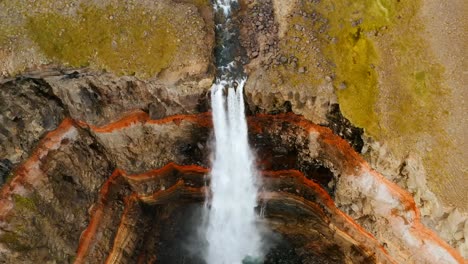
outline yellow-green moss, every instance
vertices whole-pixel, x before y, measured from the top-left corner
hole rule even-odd
[[[19,240],[17,235],[15,233],[9,232],[7,233],[3,233],[5,234],[0,235],[0,242],[3,243],[10,245],[12,245],[19,244]]]
[[[35,210],[36,208],[36,204],[33,198],[31,198],[23,196],[17,194],[13,194],[13,199],[16,207],[28,210]]]
[[[285,57],[293,56],[297,59],[298,63],[295,69],[289,64],[276,67],[272,73],[270,78],[277,86],[288,85],[297,88],[301,88],[305,87],[312,89],[318,86],[322,81],[322,77],[314,70],[318,68],[313,64],[317,62],[314,53],[313,46],[308,43],[308,40],[302,36],[302,32],[294,27],[294,25],[302,25],[309,30],[317,30],[318,25],[301,16],[295,15],[290,18],[289,22],[291,26],[285,35],[284,40],[280,43],[280,47],[283,54]],[[303,66],[307,71],[303,73],[299,73],[297,69]]]
[[[103,7],[82,4],[76,16],[67,16],[56,13],[39,14],[28,17],[26,28],[31,37],[48,57],[62,63],[67,63],[71,66],[79,67],[90,64],[122,74],[132,74],[136,72],[142,73],[144,77],[153,76],[169,66],[178,48],[178,32],[170,22],[171,18],[169,13],[152,13],[142,7],[135,7],[131,9],[123,6],[114,6],[110,5]]]
[[[449,117],[449,91],[443,87],[443,67],[437,63],[424,37],[423,23],[418,16],[422,1],[362,0],[343,0],[314,2],[316,1],[298,1],[297,9],[303,12],[292,14],[288,19],[289,27],[280,43],[281,52],[285,55],[295,55],[299,60],[299,67],[304,66],[308,68],[307,74],[299,74],[288,65],[280,66],[273,70],[270,78],[279,84],[308,89],[311,94],[316,94],[315,88],[327,74],[332,76],[341,111],[355,125],[365,129],[366,134],[378,141],[387,143],[397,156],[403,157],[409,152],[415,152],[422,156],[433,190],[437,189],[437,183],[450,176],[446,167],[447,155],[453,145],[444,128],[444,123]],[[317,37],[313,43],[305,42],[311,32]],[[317,54],[311,47],[317,47],[321,50]],[[322,64],[318,67],[314,67],[317,62]]]
[[[326,33],[335,40],[325,46],[325,54],[335,65],[335,85],[341,109],[344,115],[356,125],[365,129],[367,134],[378,139],[393,133],[406,134],[432,130],[431,119],[437,112],[437,98],[443,97],[446,92],[441,88],[440,82],[443,69],[436,64],[428,63],[427,48],[419,34],[421,27],[415,20],[415,15],[419,7],[419,1],[403,2],[384,0],[338,0],[333,2],[323,1],[318,8],[319,12],[327,18],[329,27]],[[379,77],[377,71],[377,66],[386,71],[391,70],[395,71],[397,78],[390,96],[395,98],[387,98],[383,109],[379,109],[380,91]],[[380,32],[387,34],[393,34],[392,43],[384,43],[393,47],[391,56],[398,58],[395,62],[395,70],[382,64],[380,50],[376,46],[376,35]],[[386,116],[385,121],[380,120],[382,116]]]
[[[9,27],[3,26],[1,27],[0,28],[0,44],[1,46],[6,45],[10,37],[12,32],[11,31]]]
[[[361,33],[358,31],[342,40],[333,49],[336,64],[338,65],[336,71],[337,77],[335,81],[340,107],[344,115],[349,117],[355,125],[365,128],[368,134],[375,135],[378,128],[379,118],[375,111],[375,106],[379,94],[377,84],[378,84],[376,71],[372,68],[377,61],[376,53],[373,45],[366,37],[361,37]]]
[[[445,155],[451,148],[442,122],[448,118],[447,104],[448,92],[442,85],[444,68],[436,63],[423,36],[423,25],[416,15],[420,8],[420,1],[360,0],[338,0],[336,1],[322,1],[317,10],[328,19],[329,28],[326,33],[336,40],[324,46],[326,57],[335,64],[335,86],[342,113],[354,124],[365,129],[366,133],[378,140],[388,142],[390,146],[400,154],[410,151],[419,151],[424,160],[425,167],[433,178],[433,182],[442,175],[446,175]],[[429,136],[431,141],[425,143],[426,150],[416,150],[415,147],[422,136]],[[379,72],[386,74],[384,78],[378,75]]]
[[[295,68],[290,64],[281,65],[274,67],[270,73],[269,79],[278,87],[285,86],[290,86],[294,88],[301,89],[307,88],[311,94],[315,94],[317,88],[323,81],[324,77],[327,72],[318,72],[327,68],[319,63],[320,51],[315,49],[318,42],[323,41],[319,38],[312,43],[309,37],[304,36],[313,32],[317,32],[323,24],[318,21],[313,21],[299,14],[294,13],[288,18],[289,28],[285,31],[285,35],[280,41],[279,46],[282,56],[290,57],[291,56],[297,58],[297,64]],[[309,7],[307,2],[303,1],[297,9],[310,13],[315,10]],[[295,27],[297,24],[305,28],[305,32]],[[299,73],[298,69],[302,67],[306,70],[304,73]]]
[[[199,8],[201,8],[206,7],[211,5],[210,0],[191,0],[192,3]]]
[[[390,24],[391,16],[394,12],[394,3],[390,1],[376,0],[362,0],[358,1],[350,0],[340,0],[331,2],[322,2],[319,7],[319,12],[326,17],[329,26],[327,34],[335,41],[325,46],[325,54],[335,65],[335,85],[341,110],[354,124],[365,129],[368,134],[374,136],[378,135],[380,118],[376,110],[376,104],[379,96],[378,77],[375,67],[379,62],[379,57],[373,42],[368,36],[375,31]]]
[[[29,247],[23,243],[21,238],[17,233],[11,232],[6,232],[0,235],[0,243],[2,243],[6,245],[10,248],[15,250],[22,251],[27,250],[31,247]]]

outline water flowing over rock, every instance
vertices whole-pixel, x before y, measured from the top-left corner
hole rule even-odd
[[[240,80],[238,87],[234,88],[232,83],[221,81],[212,87],[212,103],[215,140],[215,155],[210,176],[211,200],[209,204],[207,238],[208,244],[207,263],[241,263],[244,258],[248,256],[256,258],[261,257],[261,240],[259,228],[257,228],[255,207],[257,206],[257,175],[253,157],[248,142],[247,125],[244,112],[243,87],[245,80]],[[230,86],[228,90],[226,99],[224,93],[226,86]]]
[[[223,14],[223,23],[217,25],[219,34],[222,34],[220,46],[220,53],[227,64],[220,65],[219,75],[211,91],[214,134],[214,158],[210,175],[210,182],[211,198],[207,202],[208,212],[206,213],[207,223],[206,238],[208,245],[206,256],[206,263],[211,264],[221,263],[226,264],[242,263],[247,257],[255,259],[262,257],[261,235],[259,231],[255,209],[257,205],[257,174],[252,153],[248,141],[247,123],[245,118],[244,91],[245,77],[243,77],[242,68],[234,61],[229,61],[229,57],[233,56],[230,45],[234,45],[238,42],[229,40],[238,36],[229,29],[232,9],[232,5],[238,1],[228,1],[220,0],[215,2],[215,11]]]
[[[4,0],[0,2],[0,204],[0,263],[136,263],[241,264],[388,263],[466,263],[468,255],[468,223],[466,191],[466,125],[462,76],[465,35],[459,33],[464,21],[462,1],[280,0],[178,0],[26,1]]]

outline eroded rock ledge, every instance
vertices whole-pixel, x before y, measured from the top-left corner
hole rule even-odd
[[[165,231],[160,228],[184,223],[185,210],[203,201],[206,169],[209,165],[208,148],[211,120],[210,114],[178,115],[153,121],[146,112],[134,112],[110,124],[96,125],[68,118],[42,139],[35,150],[14,172],[13,178],[2,188],[0,204],[1,244],[0,258],[6,262],[35,262],[39,260],[82,263],[96,262],[149,263],[165,257],[160,242],[184,235],[177,231]],[[421,223],[418,209],[411,195],[370,168],[345,140],[333,134],[330,129],[316,125],[297,115],[288,113],[275,115],[259,114],[248,118],[250,139],[259,157],[258,161],[263,171],[263,188],[259,198],[265,206],[265,223],[293,247],[297,259],[323,258],[335,263],[356,262],[406,263],[410,262],[463,263],[462,257]]]
[[[213,80],[214,22],[209,1],[195,0],[128,1],[124,0],[99,1],[81,0],[75,2],[40,0],[31,2],[6,0],[0,2],[0,91],[0,183],[9,182],[15,191],[2,206],[16,213],[16,218],[5,217],[3,225],[7,226],[0,237],[4,254],[11,253],[14,262],[27,250],[24,261],[49,259],[71,262],[78,246],[78,236],[85,229],[90,217],[85,209],[96,203],[101,186],[118,167],[131,174],[166,166],[170,162],[208,167],[210,125],[184,124],[186,116],[208,111],[206,93]],[[334,133],[347,140],[370,164],[346,173],[361,181],[343,179],[338,157],[330,160],[307,150],[307,136],[296,138],[281,133],[298,133],[294,125],[283,125],[264,131],[257,126],[250,139],[257,149],[259,167],[266,171],[295,169],[309,175],[327,191],[341,210],[382,241],[394,235],[386,226],[403,224],[398,217],[388,218],[381,216],[395,213],[394,205],[408,197],[392,198],[399,191],[374,191],[378,186],[372,177],[364,176],[371,167],[410,193],[419,209],[401,219],[421,221],[466,257],[468,253],[468,222],[466,212],[464,165],[465,127],[461,85],[464,34],[456,33],[463,23],[462,0],[443,4],[436,0],[396,1],[240,0],[241,11],[236,18],[240,23],[241,43],[248,56],[240,58],[249,74],[246,90],[250,114],[294,112],[317,124],[329,126]],[[177,218],[188,218],[200,203],[191,206],[169,206],[159,212],[155,226],[174,227]],[[398,240],[381,243],[392,255],[399,251]],[[180,114],[173,126],[150,121]],[[106,126],[110,120],[116,120],[133,112],[116,126]],[[279,243],[288,253],[293,246]],[[11,181],[22,174],[26,180]],[[36,190],[30,184],[40,184],[42,189]],[[70,70],[70,67],[90,67],[85,69]],[[163,260],[176,255],[158,256]],[[96,73],[98,69],[115,73]],[[321,251],[311,244],[312,251]],[[35,229],[28,233],[24,227]]]

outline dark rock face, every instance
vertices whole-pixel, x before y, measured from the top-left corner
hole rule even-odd
[[[351,122],[342,115],[338,104],[332,104],[330,112],[326,115],[329,121],[328,126],[332,129],[334,133],[347,140],[351,145],[357,152],[361,152],[364,144],[362,137],[364,132],[362,128],[359,128],[352,125]]]
[[[86,130],[79,129],[71,139],[63,139],[58,150],[50,150],[47,156],[17,169],[16,173],[20,175],[38,173],[34,177],[42,175],[48,175],[38,181],[31,181],[24,187],[30,189],[29,195],[12,194],[15,211],[1,217],[8,217],[8,225],[4,226],[4,232],[0,239],[1,243],[6,243],[12,248],[20,249],[21,254],[16,257],[12,255],[3,255],[1,258],[8,263],[26,263],[42,259],[49,261],[54,260],[63,263],[69,262],[75,253],[82,230],[86,227],[88,220],[88,209],[95,202],[100,187],[112,171],[113,166],[103,149],[92,147],[97,143]],[[45,141],[52,140],[46,138]]]
[[[56,129],[66,115],[67,111],[61,102],[53,93],[51,86],[42,79],[28,78],[19,78],[16,80],[7,82],[0,85],[0,159],[7,160],[4,164],[11,163],[15,165],[27,157],[29,153],[43,135],[49,131]]]
[[[13,167],[13,163],[8,159],[3,159],[1,160],[0,161],[0,184],[2,184],[7,180],[7,176],[10,175],[11,170]]]
[[[145,251],[147,254],[153,252],[160,252],[158,255],[158,263],[183,263],[204,264],[203,255],[203,241],[198,233],[201,231],[200,226],[202,217],[203,203],[185,203],[175,202],[163,206],[148,208],[148,212],[152,214],[153,218],[153,223],[152,228],[147,237],[151,243],[146,247]]]
[[[98,75],[83,73],[81,77],[71,79],[60,76],[52,76],[45,79],[50,83],[54,92],[69,109],[70,115],[73,119],[85,121],[93,125],[102,125],[118,119],[125,113],[138,109],[151,113],[153,119],[158,119],[170,115],[196,113],[198,105],[198,100],[204,92],[210,86],[201,86],[197,83],[182,83],[175,86],[168,85],[157,81],[143,81],[130,76],[116,78],[115,76],[110,74]]]
[[[196,113],[206,105],[199,99],[204,97],[206,87],[201,87],[196,83],[179,84],[177,89],[155,81],[142,81],[132,77],[116,77],[110,74],[97,75],[89,72],[76,70],[68,72],[52,71],[42,75],[33,75],[10,80],[0,84],[0,158],[2,162],[1,177],[7,177],[10,170],[8,164],[17,165],[26,158],[44,134],[55,129],[66,116],[95,125],[100,125],[118,119],[126,113],[137,110],[149,112],[151,119],[160,119],[171,115]],[[182,92],[183,88],[191,92]]]

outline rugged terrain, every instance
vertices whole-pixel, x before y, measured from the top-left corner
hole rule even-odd
[[[273,231],[274,246],[266,257],[270,264],[290,258],[291,263],[367,263],[371,262],[398,263],[463,263],[468,255],[466,152],[463,60],[466,22],[461,10],[466,7],[462,0],[439,4],[431,0],[409,2],[391,1],[247,0],[240,2],[239,23],[244,53],[236,59],[243,61],[249,76],[245,92],[248,103],[250,140],[256,152],[264,184],[261,196],[266,223]],[[13,263],[103,263],[184,263],[186,256],[195,259],[189,242],[196,234],[197,216],[203,208],[205,177],[210,165],[211,120],[208,91],[214,79],[214,22],[209,1],[188,0],[140,1],[48,1],[22,2],[5,0],[0,3],[0,177],[3,184],[0,199],[0,262]]]

